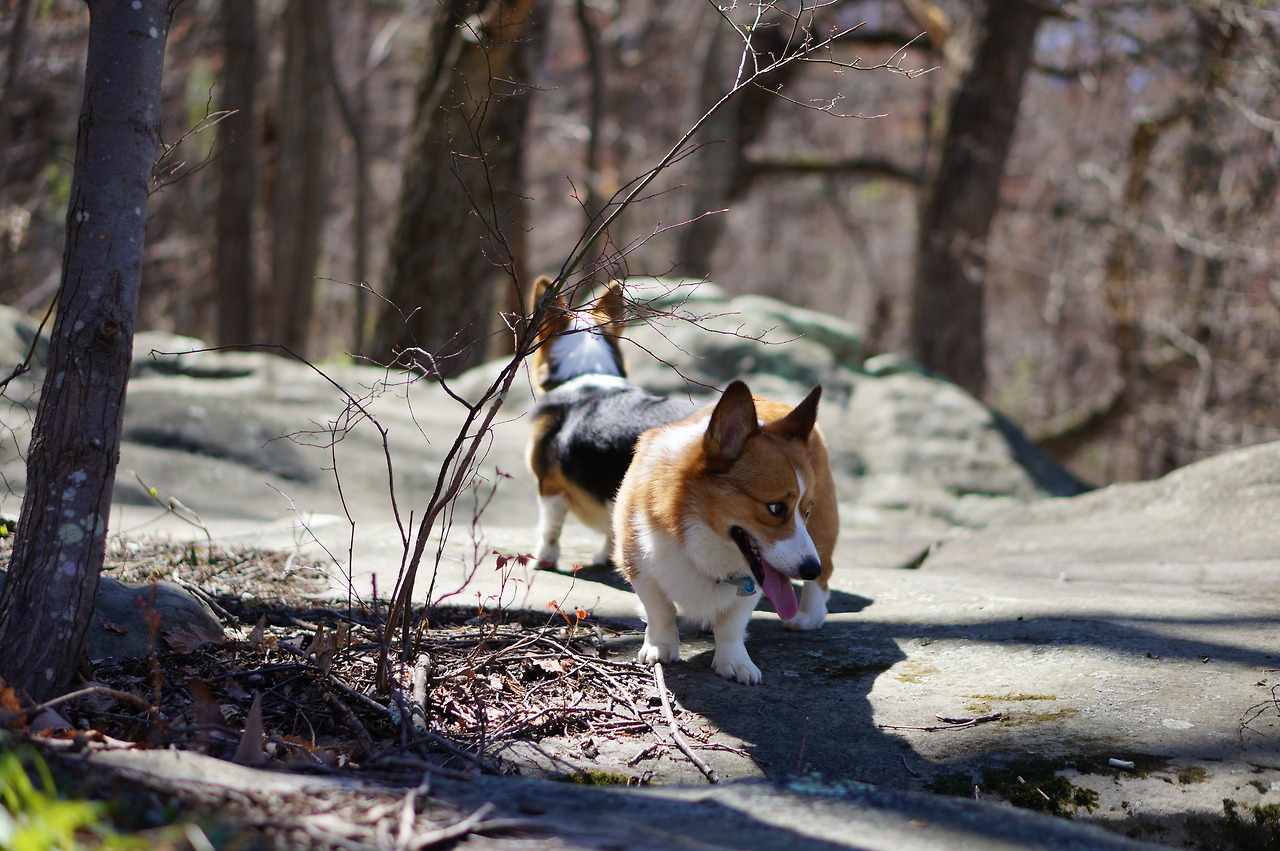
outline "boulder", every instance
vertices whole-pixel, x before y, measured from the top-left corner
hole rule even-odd
[[[839,319],[760,296],[724,297],[719,288],[652,279],[628,280],[628,292],[656,314],[628,331],[628,367],[634,381],[656,392],[714,398],[713,391],[740,377],[757,393],[797,403],[815,384],[825,388],[819,418],[830,446],[844,512],[844,527],[871,530],[917,528],[937,535],[953,528],[979,528],[1017,504],[1047,496],[1071,496],[1089,488],[1032,444],[1013,423],[954,384],[898,356],[881,356],[862,363],[859,329]]]
[[[1280,558],[1274,519],[1280,515],[1280,441],[1235,450],[1180,468],[1155,481],[1114,484],[1074,499],[1028,503],[1003,514],[985,529],[941,546],[923,565],[931,571],[964,571],[1083,580],[1239,585],[1280,587],[1280,577],[1265,567]]]
[[[817,383],[825,387],[820,418],[831,447],[845,528],[862,534],[915,531],[929,538],[983,526],[1012,506],[1043,497],[1077,494],[1087,488],[1028,442],[1012,423],[949,382],[899,358],[881,356],[863,365],[861,337],[856,326],[817,311],[800,309],[760,296],[729,297],[715,284],[640,277],[629,281],[627,291],[645,320],[628,328],[625,350],[633,380],[652,391],[710,400],[730,380],[743,377],[755,392],[795,403]],[[151,504],[153,487],[163,501],[172,496],[197,513],[281,517],[296,511],[388,517],[392,496],[428,494],[466,411],[437,384],[375,368],[325,364],[321,370],[265,351],[211,351],[198,339],[145,331],[136,335],[116,496],[117,503]],[[527,511],[531,487],[522,454],[528,425],[521,419],[534,400],[529,380],[521,377],[507,399],[485,464],[518,479],[499,488],[488,516]],[[29,439],[31,407],[5,418],[16,431],[0,457],[0,471],[18,491],[24,476],[20,449]],[[499,372],[502,361],[477,367],[450,383],[452,392],[475,400]],[[30,318],[2,314],[0,320],[15,341],[33,332]],[[381,434],[366,418],[377,417]]]
[[[223,634],[222,622],[206,603],[190,591],[172,582],[164,581],[138,585],[129,584],[104,575],[99,580],[94,610],[86,636],[86,652],[94,663],[106,659],[126,660],[146,657],[154,650],[188,649],[206,641],[220,641]],[[152,612],[159,616],[154,632],[148,615]],[[0,571],[0,592],[4,587],[5,573]]]

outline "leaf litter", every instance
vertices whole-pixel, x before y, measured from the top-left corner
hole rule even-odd
[[[550,604],[545,612],[440,608],[417,612],[414,646],[407,655],[382,643],[382,606],[339,605],[317,599],[322,566],[276,551],[116,540],[109,549],[105,574],[133,583],[163,578],[199,591],[224,621],[222,635],[182,626],[160,630],[170,649],[155,648],[147,659],[99,661],[88,673],[79,697],[38,713],[19,704],[0,681],[0,729],[55,748],[180,749],[255,767],[299,773],[341,775],[415,787],[438,775],[460,780],[480,774],[528,774],[530,747],[543,757],[536,772],[578,782],[645,783],[644,762],[660,758],[687,759],[706,772],[692,749],[724,749],[656,684],[653,670],[614,657],[609,639],[634,635],[634,629]],[[613,759],[592,767],[603,743],[611,743]],[[501,823],[474,818],[473,833]]]

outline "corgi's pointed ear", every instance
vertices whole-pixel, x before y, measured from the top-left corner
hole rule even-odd
[[[754,400],[746,384],[740,381],[734,381],[726,388],[712,413],[704,439],[704,448],[708,469],[714,472],[723,472],[733,465],[744,452],[748,439],[760,431]]]
[[[596,300],[593,307],[593,311],[608,324],[617,325],[621,324],[626,305],[621,281],[612,281],[607,286],[605,290]]]
[[[546,275],[539,275],[534,284],[530,301],[530,308],[534,310],[543,305],[546,294],[554,282],[552,278]],[[563,309],[567,307],[567,302],[562,292],[557,294],[547,306]]]
[[[763,428],[767,432],[788,439],[807,440],[816,423],[818,406],[821,395],[822,387],[817,385],[804,400],[785,416],[768,424]]]
[[[540,342],[553,338],[564,331],[569,321],[568,301],[562,292],[557,292],[548,299],[548,292],[554,284],[553,278],[542,274],[535,280],[530,299],[530,317],[539,319],[536,328],[536,340]],[[539,309],[546,310],[539,318]]]

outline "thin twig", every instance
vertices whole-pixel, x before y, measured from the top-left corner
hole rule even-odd
[[[446,827],[417,834],[402,846],[397,846],[414,851],[464,837],[472,833],[475,829],[495,807],[492,802],[487,802],[470,815]]]
[[[23,716],[30,716],[73,700],[90,695],[99,694],[110,697],[122,702],[129,702],[149,711],[154,711],[153,705],[144,699],[128,692],[97,685],[86,687],[19,710],[0,714],[0,729],[12,721]]]
[[[654,677],[658,694],[661,700],[664,714],[673,738],[676,744],[685,755],[707,778],[710,783],[719,783],[719,774],[697,755],[690,746],[677,725],[671,705],[669,693],[666,686],[662,663],[658,662],[653,665]]]
[[[1003,717],[1003,713],[998,712],[978,717],[961,719],[936,716],[944,725],[922,726],[879,724],[876,726],[881,729],[889,729],[931,732],[949,731],[968,728],[998,720]]]

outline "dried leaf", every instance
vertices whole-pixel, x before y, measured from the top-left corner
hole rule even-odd
[[[224,633],[219,629],[211,629],[195,625],[178,625],[160,633],[174,651],[180,653],[191,652],[205,645],[221,646],[226,644]]]
[[[72,728],[72,724],[58,712],[52,709],[43,709],[29,722],[29,729],[34,732],[43,733],[55,733]]]
[[[232,761],[244,765],[260,765],[266,763],[270,758],[269,754],[264,750],[264,729],[261,692],[256,692],[253,704],[246,718],[245,728]]]
[[[313,656],[318,668],[323,673],[328,673],[336,656],[346,636],[346,630],[340,628],[333,633],[327,633],[322,625],[317,629],[312,641],[306,650],[307,654]]]
[[[259,620],[251,632],[246,637],[246,642],[253,646],[261,646],[266,643],[265,634],[266,619],[264,615]]]
[[[236,702],[241,703],[248,698],[249,693],[244,686],[240,683],[238,679],[233,677],[223,681],[223,686],[226,693],[227,697]]]
[[[558,676],[564,673],[566,669],[563,661],[559,659],[539,659],[534,661],[535,666],[550,674]]]
[[[186,681],[186,689],[193,699],[192,708],[192,714],[196,724],[203,728],[209,728],[224,725],[225,719],[222,707],[214,697],[212,692],[203,680],[193,678]],[[201,741],[209,741],[212,731],[208,729],[201,729],[196,732],[197,739]]]
[[[110,633],[120,635],[127,635],[129,631],[127,627],[121,624],[111,621],[104,617],[100,617],[99,620],[103,629]]]
[[[0,678],[0,712],[7,713],[16,713],[20,712],[22,708],[22,704],[13,688],[9,686],[3,678]]]

